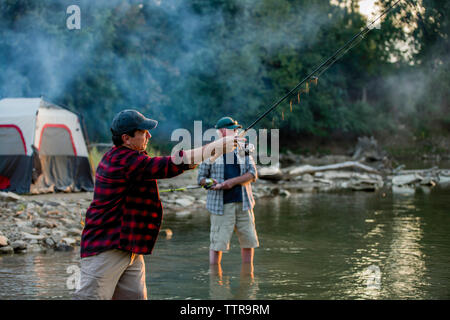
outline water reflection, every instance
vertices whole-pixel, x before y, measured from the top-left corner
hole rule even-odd
[[[363,236],[362,247],[357,248],[354,254],[348,258],[353,271],[353,279],[357,285],[345,291],[347,295],[357,298],[366,298],[370,299],[404,297],[405,298],[422,298],[422,288],[427,285],[425,273],[426,273],[425,256],[422,251],[423,227],[422,217],[414,215],[419,210],[416,206],[415,199],[408,196],[401,196],[397,194],[392,197],[392,205],[382,210],[377,210],[373,219],[365,219],[366,224],[375,225]],[[374,276],[373,269],[379,270],[379,286],[373,286],[369,285]]]
[[[390,281],[389,286],[390,293],[394,296],[401,296],[413,298],[421,298],[420,288],[426,284],[425,276],[426,268],[424,258],[422,251],[422,246],[420,242],[423,236],[421,217],[407,216],[394,218],[393,225],[393,239],[391,243],[390,250],[386,263],[385,272],[389,274]]]
[[[223,274],[223,270],[221,265],[210,265],[210,272],[209,286],[210,284],[209,298],[215,300],[226,300],[231,299],[246,300],[250,299],[253,300],[257,299],[257,294],[259,290],[258,280],[254,275],[254,266],[250,263],[242,263],[238,288],[235,290],[232,289],[232,275]]]
[[[173,238],[159,238],[153,255],[146,257],[147,275],[147,285],[150,299],[372,299],[449,299],[450,271],[448,265],[450,258],[450,203],[449,190],[440,190],[435,188],[428,194],[417,192],[414,196],[394,194],[383,196],[371,193],[327,194],[307,194],[293,195],[288,198],[260,199],[255,210],[256,221],[261,247],[255,250],[254,265],[242,265],[237,239],[232,240],[231,249],[221,266],[210,267],[208,261],[209,217],[206,212],[182,217],[174,215],[165,216],[164,227],[173,230]],[[71,299],[72,291],[67,288],[68,266],[79,265],[79,252],[61,253],[19,254],[12,256],[0,256],[0,299]]]

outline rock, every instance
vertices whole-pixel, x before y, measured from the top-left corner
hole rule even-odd
[[[38,200],[33,200],[32,202],[37,205],[39,206],[43,206],[44,203],[42,201]]]
[[[66,237],[67,238],[63,238],[62,241],[63,242],[68,245],[74,245],[76,242],[76,240],[72,238]]]
[[[417,174],[406,174],[408,175],[403,175],[395,176],[392,180],[392,184],[396,186],[401,186],[411,184],[413,183],[422,181],[424,178],[421,176]]]
[[[56,243],[51,237],[47,238],[46,238],[44,242],[44,244],[48,246],[49,247],[53,247],[57,244]]]
[[[14,202],[19,201],[24,201],[26,200],[22,197],[12,192],[1,192],[0,190],[0,200],[5,201],[12,201]]]
[[[301,176],[302,178],[301,180],[305,182],[311,183],[314,182],[314,177],[310,174],[305,174]]]
[[[70,228],[67,233],[67,235],[72,236],[81,236],[82,230],[77,228]]]
[[[52,229],[48,228],[44,228],[46,227],[42,228],[39,230],[40,234],[51,235],[52,231]]]
[[[270,180],[274,180],[278,181],[283,179],[283,172],[280,170],[279,163],[275,164],[277,165],[266,167],[258,167],[257,171],[258,173],[258,177],[261,179]]]
[[[282,189],[279,191],[279,195],[284,197],[288,197],[292,194],[290,192],[284,189]]]
[[[72,226],[76,223],[72,220],[67,218],[61,218],[59,221],[65,225],[63,226],[70,227],[74,227]],[[77,225],[80,223],[78,222],[75,224]]]
[[[440,175],[439,173],[439,183],[444,184],[449,184],[450,182],[450,176],[446,175],[445,175],[441,173]]]
[[[184,211],[178,211],[175,213],[177,217],[184,217],[192,214],[192,212],[187,210],[182,210]]]
[[[75,249],[73,247],[64,243],[60,243],[53,249],[56,251],[61,251],[65,252],[72,251]]]
[[[279,195],[280,191],[280,188],[276,187],[275,187],[271,189],[270,194],[274,196],[275,196]]]
[[[355,150],[352,157],[353,160],[358,160],[360,159],[366,161],[379,161],[384,160],[382,159],[388,155],[378,146],[378,143],[374,137],[371,137],[359,137]]]
[[[39,218],[34,220],[33,219],[32,224],[33,226],[39,228],[54,228],[56,226],[55,224],[48,221],[44,219]]]
[[[7,233],[7,238],[8,238],[10,243],[16,241],[16,240],[20,240],[22,237],[22,233],[20,232],[15,231],[11,231]]]
[[[436,184],[436,183],[432,177],[428,176],[426,177],[421,181],[420,182],[421,185],[426,186],[435,186]]]
[[[27,243],[21,240],[17,240],[12,243],[11,242],[11,246],[14,250],[14,252],[22,251],[27,249]]]
[[[30,227],[30,225],[29,221],[22,221],[18,219],[15,221],[15,225],[19,228],[25,228]]]
[[[394,194],[405,195],[414,195],[415,193],[415,188],[413,188],[406,186],[400,186],[392,185],[392,190]]]
[[[184,207],[188,207],[192,205],[193,203],[194,202],[190,199],[184,198],[179,198],[181,199],[176,199],[175,202],[177,205]]]
[[[43,235],[33,235],[26,232],[22,232],[23,236],[23,239],[28,240],[42,240],[46,237]]]
[[[14,249],[10,246],[6,246],[4,247],[0,247],[0,254],[12,254],[14,253]]]
[[[48,200],[46,200],[44,204],[44,205],[49,206],[51,206],[55,207],[61,205],[65,205],[64,203]]]
[[[58,241],[55,242],[58,242],[63,238],[67,236],[67,232],[62,230],[52,230],[51,234],[53,239]]]
[[[0,235],[0,247],[4,247],[8,245],[8,238],[2,235],[1,237]]]
[[[22,233],[37,234],[39,233],[37,228],[33,228],[28,226],[20,226],[18,229],[18,231],[22,232]]]

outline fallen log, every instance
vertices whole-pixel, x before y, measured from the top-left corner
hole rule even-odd
[[[259,167],[258,170],[258,177],[262,179],[269,180],[277,181],[281,180],[285,177],[284,176],[278,165],[274,165],[276,166],[264,167]]]
[[[328,165],[322,166],[314,166],[306,165],[295,168],[289,171],[288,174],[291,176],[295,176],[302,175],[308,173],[312,173],[324,171],[335,170],[350,168],[354,168],[362,170],[371,173],[380,173],[377,170],[369,166],[360,163],[355,161],[346,161],[346,162]]]
[[[400,186],[411,184],[422,181],[424,178],[420,175],[416,173],[412,174],[400,175],[393,177],[392,182],[393,185]]]
[[[437,166],[427,169],[420,169],[404,170],[400,170],[394,173],[397,175],[417,174],[421,175],[432,174],[434,173],[435,174],[440,172],[440,170]]]

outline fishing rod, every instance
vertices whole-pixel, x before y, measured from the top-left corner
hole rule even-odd
[[[189,186],[178,188],[173,188],[169,189],[159,190],[160,193],[168,192],[185,191],[189,190],[190,189],[198,189],[203,188],[203,186],[197,185],[191,185],[193,186]]]
[[[309,84],[314,82],[317,86],[318,78],[336,62],[346,54],[350,50],[358,44],[373,27],[376,22],[396,7],[402,0],[398,0],[381,13],[377,18],[372,21],[363,29],[356,34],[349,40],[331,56],[323,62],[317,67],[300,82],[292,89],[277,101],[244,130],[239,133],[238,137],[245,137],[246,132],[252,128],[285,100],[296,92],[298,92],[298,101],[300,104],[300,95],[302,92],[309,93]],[[214,155],[209,159],[212,164],[219,157]],[[306,89],[298,91],[300,87],[306,83]],[[290,104],[291,112],[292,110],[292,100]]]
[[[316,84],[319,77],[322,74],[344,55],[361,41],[367,33],[371,30],[373,25],[380,19],[385,15],[391,11],[401,0],[397,0],[397,1],[384,11],[374,20],[370,23],[362,30],[350,39],[345,45],[338,49],[335,53],[322,63],[307,76],[291,90],[276,102],[267,110],[245,129],[240,135],[243,134],[242,137],[250,129],[266,116],[279,105],[287,98],[293,95],[305,82],[307,86],[306,93],[309,87],[307,81],[310,80]],[[300,94],[299,96],[298,96],[300,101]],[[292,109],[292,103],[291,106]]]
[[[198,185],[192,185],[184,187],[178,188],[173,188],[169,189],[159,190],[160,193],[170,192],[185,191],[192,189],[198,189],[203,188],[207,190],[213,186],[214,184],[214,180],[210,178],[208,178],[205,180],[205,184],[204,186]]]

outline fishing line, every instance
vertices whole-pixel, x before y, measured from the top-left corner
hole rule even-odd
[[[318,77],[322,74],[344,55],[355,46],[364,39],[364,36],[371,30],[373,25],[380,19],[385,15],[391,11],[401,0],[397,0],[397,1],[384,11],[375,19],[370,23],[362,30],[350,39],[345,45],[338,49],[335,53],[322,63],[315,69],[305,78],[286,94],[277,101],[267,110],[261,115],[243,131],[242,135],[254,126],[285,100],[287,98],[291,96],[298,91],[301,86],[306,83],[307,84],[306,91],[309,91],[308,81],[317,83]],[[298,92],[298,100],[300,103],[300,92]]]

